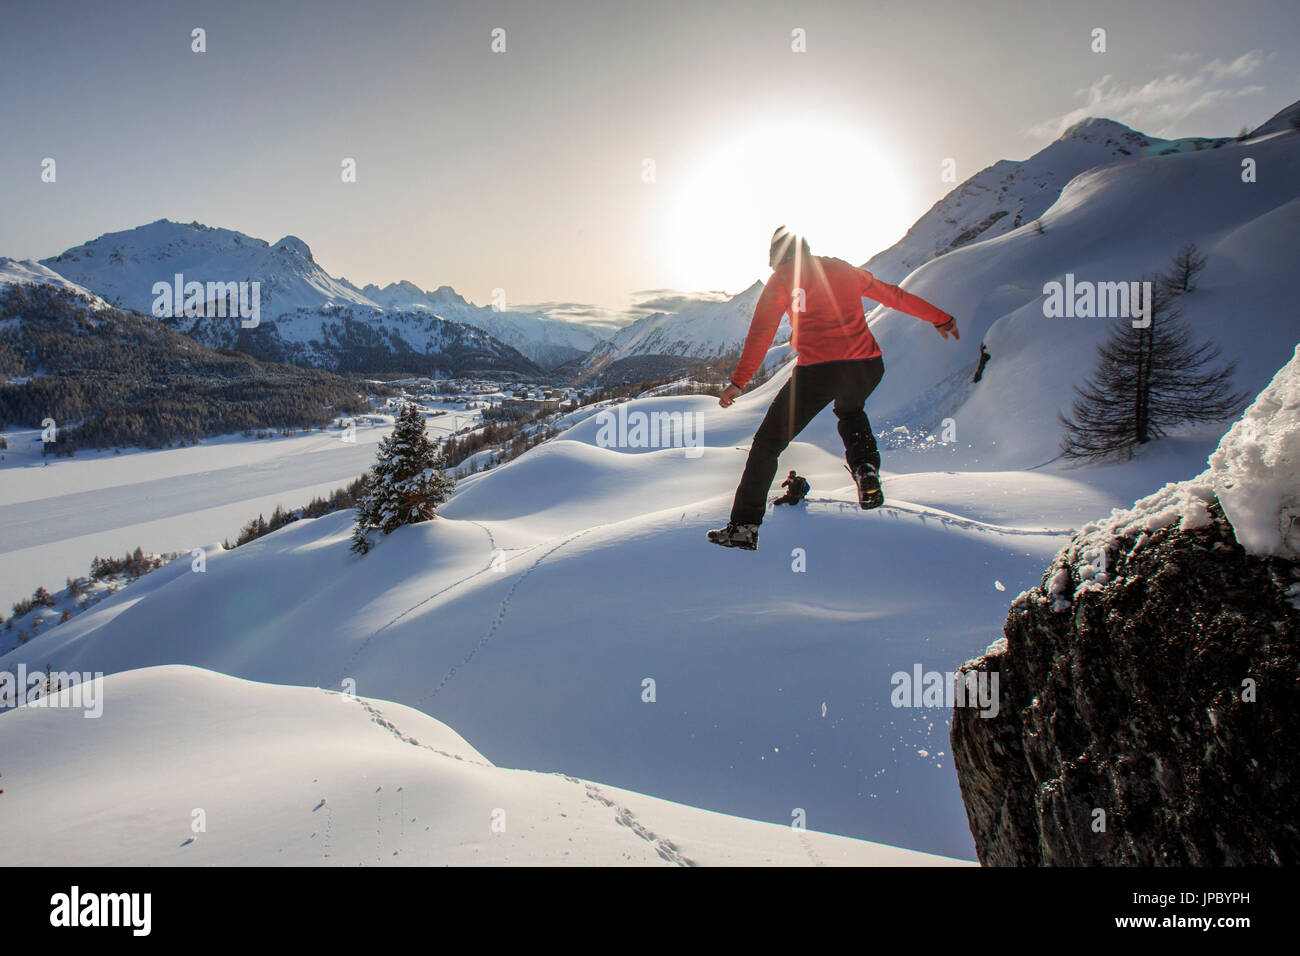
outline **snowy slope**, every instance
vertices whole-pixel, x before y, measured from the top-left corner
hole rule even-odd
[[[1024,161],[1001,160],[967,179],[924,214],[898,243],[870,259],[865,268],[887,282],[896,283],[927,262],[962,245],[1003,234],[1039,217],[1058,197],[1062,188],[1075,176],[1094,167],[1143,154],[1149,147],[1165,142],[1144,135],[1112,120],[1087,118],[1064,132],[1057,140]]]
[[[918,668],[943,672],[979,653],[999,634],[1010,596],[1034,584],[1073,526],[1134,499],[1129,491],[1196,474],[1195,457],[1150,458],[1120,471],[885,474],[887,505],[874,513],[857,510],[839,456],[833,415],[821,415],[782,459],[812,480],[808,506],[774,513],[764,525],[758,553],[720,552],[703,542],[703,530],[723,521],[749,438],[779,385],[780,375],[724,410],[703,396],[638,399],[627,410],[700,414],[705,453],[689,459],[682,449],[600,448],[595,415],[573,414],[569,431],[501,468],[463,480],[438,520],[398,531],[363,559],[349,552],[350,512],[301,521],[231,552],[210,552],[205,573],[176,561],[0,659],[0,666],[119,672],[166,663],[192,664],[246,679],[340,689],[413,707],[452,727],[495,765],[554,771],[688,805],[781,825],[802,809],[811,829],[966,859],[974,852],[947,750],[948,707],[897,708],[891,703],[892,675]],[[925,457],[899,450],[885,461],[906,469]],[[269,828],[261,847],[284,845],[282,824]],[[642,699],[647,678],[654,681],[655,701]]]
[[[717,552],[703,541],[703,530],[722,520],[753,429],[780,381],[773,379],[725,411],[701,396],[641,400],[630,410],[677,410],[701,413],[707,449],[695,460],[676,449],[601,448],[592,417],[502,468],[464,480],[440,520],[395,533],[363,560],[348,552],[349,513],[302,521],[234,551],[211,554],[202,575],[177,561],[1,659],[0,664],[113,671],[184,662],[255,680],[339,688],[351,676],[359,694],[405,703],[447,722],[496,764],[567,773],[686,804],[779,824],[803,808],[809,828],[970,859],[970,837],[946,750],[946,709],[893,709],[889,675],[916,665],[942,671],[982,650],[998,634],[1008,595],[1035,583],[1065,530],[1112,498],[1081,495],[1076,481],[1009,474],[986,482],[978,498],[954,494],[941,477],[908,476],[884,510],[859,512],[838,458],[833,420],[819,420],[785,460],[811,477],[814,501],[765,524],[762,549],[754,555]],[[792,570],[793,548],[804,548],[811,574]],[[645,677],[657,684],[656,703],[641,700]],[[1034,511],[1013,512],[1021,494]],[[929,494],[945,496],[942,507],[925,503]]]
[[[1279,112],[1248,134],[1248,138],[1254,138],[1271,134],[1295,130],[1300,122],[1300,101],[1297,101]]]
[[[308,346],[325,315],[334,307],[350,308],[354,317],[382,334],[392,325],[407,339],[412,325],[434,326],[432,315],[478,328],[535,361],[552,366],[589,350],[599,336],[583,326],[549,318],[540,313],[500,312],[470,304],[447,286],[426,293],[408,281],[381,288],[371,285],[362,290],[346,280],[330,276],[316,263],[307,244],[291,235],[274,244],[228,229],[160,220],[144,226],[101,236],[42,262],[52,271],[99,293],[114,304],[151,314],[155,282],[171,282],[178,272],[188,281],[260,281],[262,320],[273,321],[285,341]],[[203,341],[206,323],[175,321],[176,328]],[[292,315],[293,322],[275,321]]]
[[[1182,299],[1184,321],[1196,338],[1215,341],[1226,360],[1238,360],[1237,385],[1252,396],[1266,384],[1300,339],[1289,260],[1300,245],[1300,134],[1292,132],[1218,148],[1151,155],[1094,169],[1075,178],[1041,219],[1046,230],[1040,235],[1031,225],[955,250],[918,268],[903,285],[956,315],[963,334],[960,343],[944,342],[913,318],[879,307],[867,317],[884,353],[886,374],[868,406],[876,426],[891,422],[936,429],[942,418],[954,418],[958,442],[978,451],[981,468],[1027,468],[1049,460],[1059,453],[1058,411],[1068,411],[1073,389],[1093,372],[1097,346],[1108,336],[1113,320],[1102,318],[1046,318],[1044,285],[1073,274],[1077,281],[1132,281],[1164,268],[1183,243],[1195,242],[1210,259],[1196,291]],[[1242,161],[1248,158],[1270,172],[1253,183],[1242,183]],[[980,384],[971,384],[983,339],[992,357]]]
[[[19,284],[49,285],[82,297],[86,299],[91,309],[98,309],[108,306],[107,302],[88,290],[68,280],[41,264],[32,260],[17,260],[0,256],[0,286]]]
[[[0,717],[0,746],[5,754],[6,812],[0,820],[0,862],[66,865],[817,865],[943,865],[953,861],[890,847],[701,811],[567,776],[497,768],[444,724],[402,705],[308,689],[255,684],[192,668],[160,667],[112,676],[100,682],[102,716],[87,720],[79,710],[30,705]],[[34,832],[42,838],[39,856],[18,853]],[[202,811],[202,827],[195,831],[195,810]]]

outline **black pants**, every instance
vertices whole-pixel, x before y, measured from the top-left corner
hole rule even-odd
[[[760,524],[765,513],[767,496],[777,470],[779,456],[796,436],[831,402],[838,420],[838,431],[844,443],[846,460],[851,469],[868,462],[879,469],[880,457],[864,406],[867,398],[879,383],[883,374],[883,359],[877,357],[796,366],[790,378],[774,400],[754,437],[744,472],[736,492],[730,519],[735,524]]]

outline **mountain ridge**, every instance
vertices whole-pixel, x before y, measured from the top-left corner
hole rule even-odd
[[[595,331],[535,312],[510,312],[475,305],[445,285],[429,293],[408,281],[361,289],[346,279],[331,276],[315,260],[307,243],[291,234],[273,243],[228,228],[160,219],[141,226],[102,235],[40,262],[42,266],[120,306],[151,314],[155,298],[154,283],[171,283],[176,272],[191,281],[260,282],[261,321],[272,326],[289,325],[276,333],[286,339],[285,352],[312,355],[311,340],[291,338],[304,330],[303,315],[314,313],[327,318],[332,309],[351,309],[351,320],[369,327],[375,339],[383,339],[394,325],[399,335],[417,325],[428,326],[429,316],[483,331],[526,359],[522,365],[511,358],[511,368],[535,373],[534,363],[551,367],[583,354],[599,340]],[[239,338],[235,332],[209,338],[209,344]],[[184,328],[180,316],[170,320]],[[280,321],[290,315],[294,322]]]

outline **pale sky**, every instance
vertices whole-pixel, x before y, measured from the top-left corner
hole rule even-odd
[[[861,263],[893,242],[952,185],[939,177],[943,159],[954,158],[959,182],[999,158],[1025,159],[1078,117],[1101,114],[1159,136],[1232,135],[1300,98],[1300,2],[1172,0],[1081,3],[977,2],[465,2],[44,2],[5,9],[0,37],[0,255],[41,259],[101,234],[164,218],[232,228],[272,242],[291,233],[307,242],[321,266],[360,285],[408,279],[427,289],[448,284],[480,304],[503,288],[509,307],[572,302],[574,315],[682,293],[736,292],[764,276],[770,231],[784,223],[807,232],[816,251]],[[356,159],[357,182],[341,182],[343,159]],[[206,53],[191,51],[193,28],[206,29]],[[57,182],[40,181],[45,157],[57,162]],[[1096,27],[1106,29],[1106,52],[1090,49]],[[492,29],[505,30],[505,52],[492,52]],[[794,52],[795,30],[803,31],[807,52]]]

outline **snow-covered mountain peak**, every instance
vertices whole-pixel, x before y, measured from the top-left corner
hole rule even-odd
[[[378,308],[350,284],[333,278],[315,263],[308,245],[296,237],[287,236],[274,245],[234,230],[193,222],[186,224],[163,219],[135,228],[103,235],[42,262],[53,271],[123,307],[150,314],[156,296],[154,286],[181,274],[186,282],[261,282],[262,318],[273,318],[302,309],[320,309],[337,305]]]
[[[314,264],[315,260],[308,245],[302,240],[295,236],[290,235],[283,238],[273,246],[275,250],[298,256]]]
[[[476,308],[448,285],[443,285],[432,291],[423,290],[416,284],[408,280],[401,280],[382,287],[371,283],[360,290],[369,298],[383,308],[405,310],[435,310],[442,306],[448,305],[465,308]]]
[[[441,285],[436,289],[429,293],[430,298],[438,302],[448,302],[463,305],[469,305],[468,301],[464,298],[451,287],[447,285]]]
[[[1118,143],[1129,143],[1143,148],[1151,143],[1152,139],[1119,122],[1101,117],[1087,117],[1077,122],[1068,128],[1058,137],[1057,142],[1068,140],[1079,140],[1105,144]]]
[[[1069,127],[1054,141],[1024,161],[1000,160],[982,169],[949,192],[912,226],[898,243],[874,256],[864,267],[886,281],[896,283],[927,262],[961,246],[1002,235],[1038,218],[1055,202],[1065,185],[1078,175],[1096,167],[1141,156],[1167,141],[1149,137],[1111,119],[1087,118]]]

